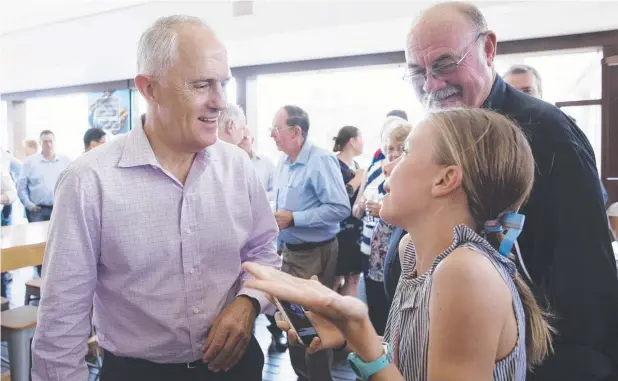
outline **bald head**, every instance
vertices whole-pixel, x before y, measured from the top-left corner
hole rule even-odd
[[[496,42],[495,35],[487,29],[486,22],[481,12],[474,5],[458,2],[440,3],[425,10],[412,26],[408,34],[406,50],[410,78],[420,99],[429,107],[444,108],[458,106],[479,107],[488,95],[494,80],[493,61],[495,56]]]

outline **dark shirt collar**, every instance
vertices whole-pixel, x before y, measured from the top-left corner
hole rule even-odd
[[[506,84],[502,78],[496,73],[492,88],[489,95],[485,101],[480,108],[488,109],[499,110],[503,108],[504,101],[506,92]]]

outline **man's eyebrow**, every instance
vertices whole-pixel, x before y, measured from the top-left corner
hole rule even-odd
[[[433,63],[439,62],[444,60],[449,59],[453,60],[454,58],[454,56],[453,55],[448,53],[444,53],[434,60]]]
[[[212,77],[200,77],[192,79],[187,82],[191,83],[210,82],[222,81],[220,82],[228,82],[233,78],[229,76],[226,76],[225,78],[219,79]]]

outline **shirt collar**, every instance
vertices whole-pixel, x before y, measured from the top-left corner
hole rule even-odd
[[[58,154],[54,154],[54,156],[52,160],[47,160],[42,153],[37,154],[39,155],[40,161],[45,162],[56,162],[60,160]]]
[[[124,146],[121,158],[119,162],[119,167],[134,167],[151,165],[161,167],[152,149],[152,147],[142,127],[138,125],[129,132]],[[221,144],[218,139],[215,144],[197,153],[196,160],[197,162],[215,161],[218,155],[215,146]]]
[[[293,164],[301,164],[305,165],[308,161],[309,157],[309,154],[312,148],[312,144],[308,141],[306,139],[296,160]],[[289,155],[286,159],[287,164],[288,163],[292,163],[291,162]]]
[[[507,86],[503,79],[496,73],[492,88],[489,95],[485,101],[480,108],[497,110],[501,109],[503,104]]]

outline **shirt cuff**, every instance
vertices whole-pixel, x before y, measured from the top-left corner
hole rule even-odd
[[[277,308],[268,300],[263,292],[253,289],[242,287],[236,296],[244,295],[257,300],[260,306],[260,312],[269,315],[273,315]]]
[[[304,227],[308,225],[308,221],[307,221],[309,214],[304,211],[296,211],[298,212],[293,212],[293,214],[294,226],[299,227]]]

